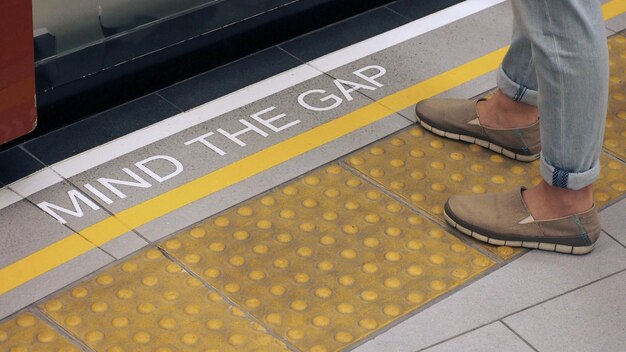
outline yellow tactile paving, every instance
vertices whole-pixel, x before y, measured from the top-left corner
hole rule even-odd
[[[478,146],[449,140],[431,134],[418,127],[414,127],[380,141],[345,158],[346,163],[422,210],[443,221],[443,207],[450,194],[482,193],[503,191],[524,185],[531,185],[532,178],[539,175],[537,162],[527,163],[517,162]],[[513,249],[509,247],[496,247],[488,245],[484,247],[505,259],[519,253],[520,249]]]
[[[605,133],[604,147],[617,155],[621,158],[626,161],[626,37],[620,35],[616,35],[608,39],[610,55],[610,71],[611,69],[610,82],[609,107],[607,117]]]
[[[626,192],[626,165],[618,159],[603,153],[601,156],[601,172],[598,179],[593,186],[594,190],[594,200],[596,205],[599,209],[618,198]]]
[[[187,265],[211,285],[222,291],[281,336],[303,351],[335,351],[346,347],[486,270],[494,264],[490,259],[337,165],[330,165],[271,192],[231,209],[165,241],[160,246]]]
[[[80,352],[79,348],[75,346],[45,323],[34,315],[30,313],[23,313],[17,317],[8,321],[0,325],[0,351],[5,352]]]
[[[247,318],[242,311],[225,303],[219,294],[208,289],[197,279],[188,274],[179,266],[166,258],[157,249],[149,249],[43,303],[40,307],[49,316],[79,339],[96,351],[111,352],[127,352],[220,351],[287,351],[285,345],[264,331],[263,327]]]

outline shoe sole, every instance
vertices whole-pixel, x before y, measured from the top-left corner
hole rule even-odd
[[[551,243],[527,241],[511,241],[494,239],[471,230],[457,223],[449,216],[444,209],[444,218],[450,225],[462,233],[475,239],[483,242],[498,246],[521,247],[531,249],[537,249],[567,254],[582,255],[590,252],[594,249],[595,244],[588,246],[573,246]]]
[[[527,155],[519,154],[502,147],[498,145],[472,136],[454,133],[438,129],[426,123],[417,116],[417,121],[427,130],[439,136],[454,140],[475,144],[515,160],[526,162],[531,162],[539,158],[541,154]]]

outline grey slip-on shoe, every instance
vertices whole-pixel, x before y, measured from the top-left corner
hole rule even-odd
[[[571,254],[585,254],[592,251],[601,231],[601,227],[599,217],[595,207],[585,212],[557,219],[545,220],[535,220],[527,209],[522,196],[523,188],[508,192],[463,196],[459,195],[452,196],[447,202],[444,208],[444,217],[449,224],[461,232],[476,239],[493,245],[532,248]]]
[[[541,148],[539,126],[538,121],[532,125],[524,128],[498,129],[481,126],[475,104],[483,99],[466,100],[462,99],[427,99],[416,104],[415,110],[418,121],[425,129],[443,137],[476,144],[513,159],[528,162],[538,159]]]

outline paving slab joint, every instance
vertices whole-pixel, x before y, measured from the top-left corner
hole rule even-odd
[[[524,254],[529,251],[525,249],[507,259],[500,257],[487,249],[475,241],[466,236],[459,235],[458,231],[451,227],[444,221],[421,209],[412,204],[402,197],[362,172],[349,164],[345,158],[349,154],[337,160],[347,171],[374,187],[401,204],[405,206],[414,212],[436,224],[444,230],[448,232],[467,245],[493,260],[498,264],[495,265],[499,268],[504,264],[508,263],[520,257]],[[368,148],[386,138],[397,135],[416,127],[412,125],[398,131],[373,142],[359,149],[363,150]]]
[[[528,341],[516,331],[506,323],[503,320],[499,320],[500,324],[501,323],[514,334],[521,340],[529,347],[530,347],[533,351],[538,352],[540,351],[536,348]]]
[[[78,338],[64,328],[55,321],[47,316],[42,310],[39,306],[39,304],[35,303],[29,308],[25,311],[28,311],[40,319],[46,324],[59,334],[67,339],[72,343],[83,351],[92,352],[97,352],[85,344]],[[43,302],[46,298],[40,300]]]
[[[166,249],[156,246],[157,249],[170,261],[178,265],[189,275],[199,280],[207,288],[215,292],[228,304],[239,309],[245,314],[245,318],[258,324],[264,328],[268,334],[283,343],[292,351],[296,352],[300,352],[300,350],[294,346],[285,338],[275,333],[273,329],[263,321],[256,318],[242,305],[240,305],[233,301],[223,292],[216,287],[207,282],[203,277],[197,274],[185,263],[177,259],[168,253]],[[177,232],[160,240],[160,242],[166,243],[167,239],[172,238],[180,232]]]

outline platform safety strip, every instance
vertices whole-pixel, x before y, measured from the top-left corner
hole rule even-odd
[[[492,260],[343,168],[333,164],[313,172],[285,186],[246,202],[162,243],[161,247],[196,273],[300,350],[316,352],[341,350],[441,295],[466,282],[495,264]]]

